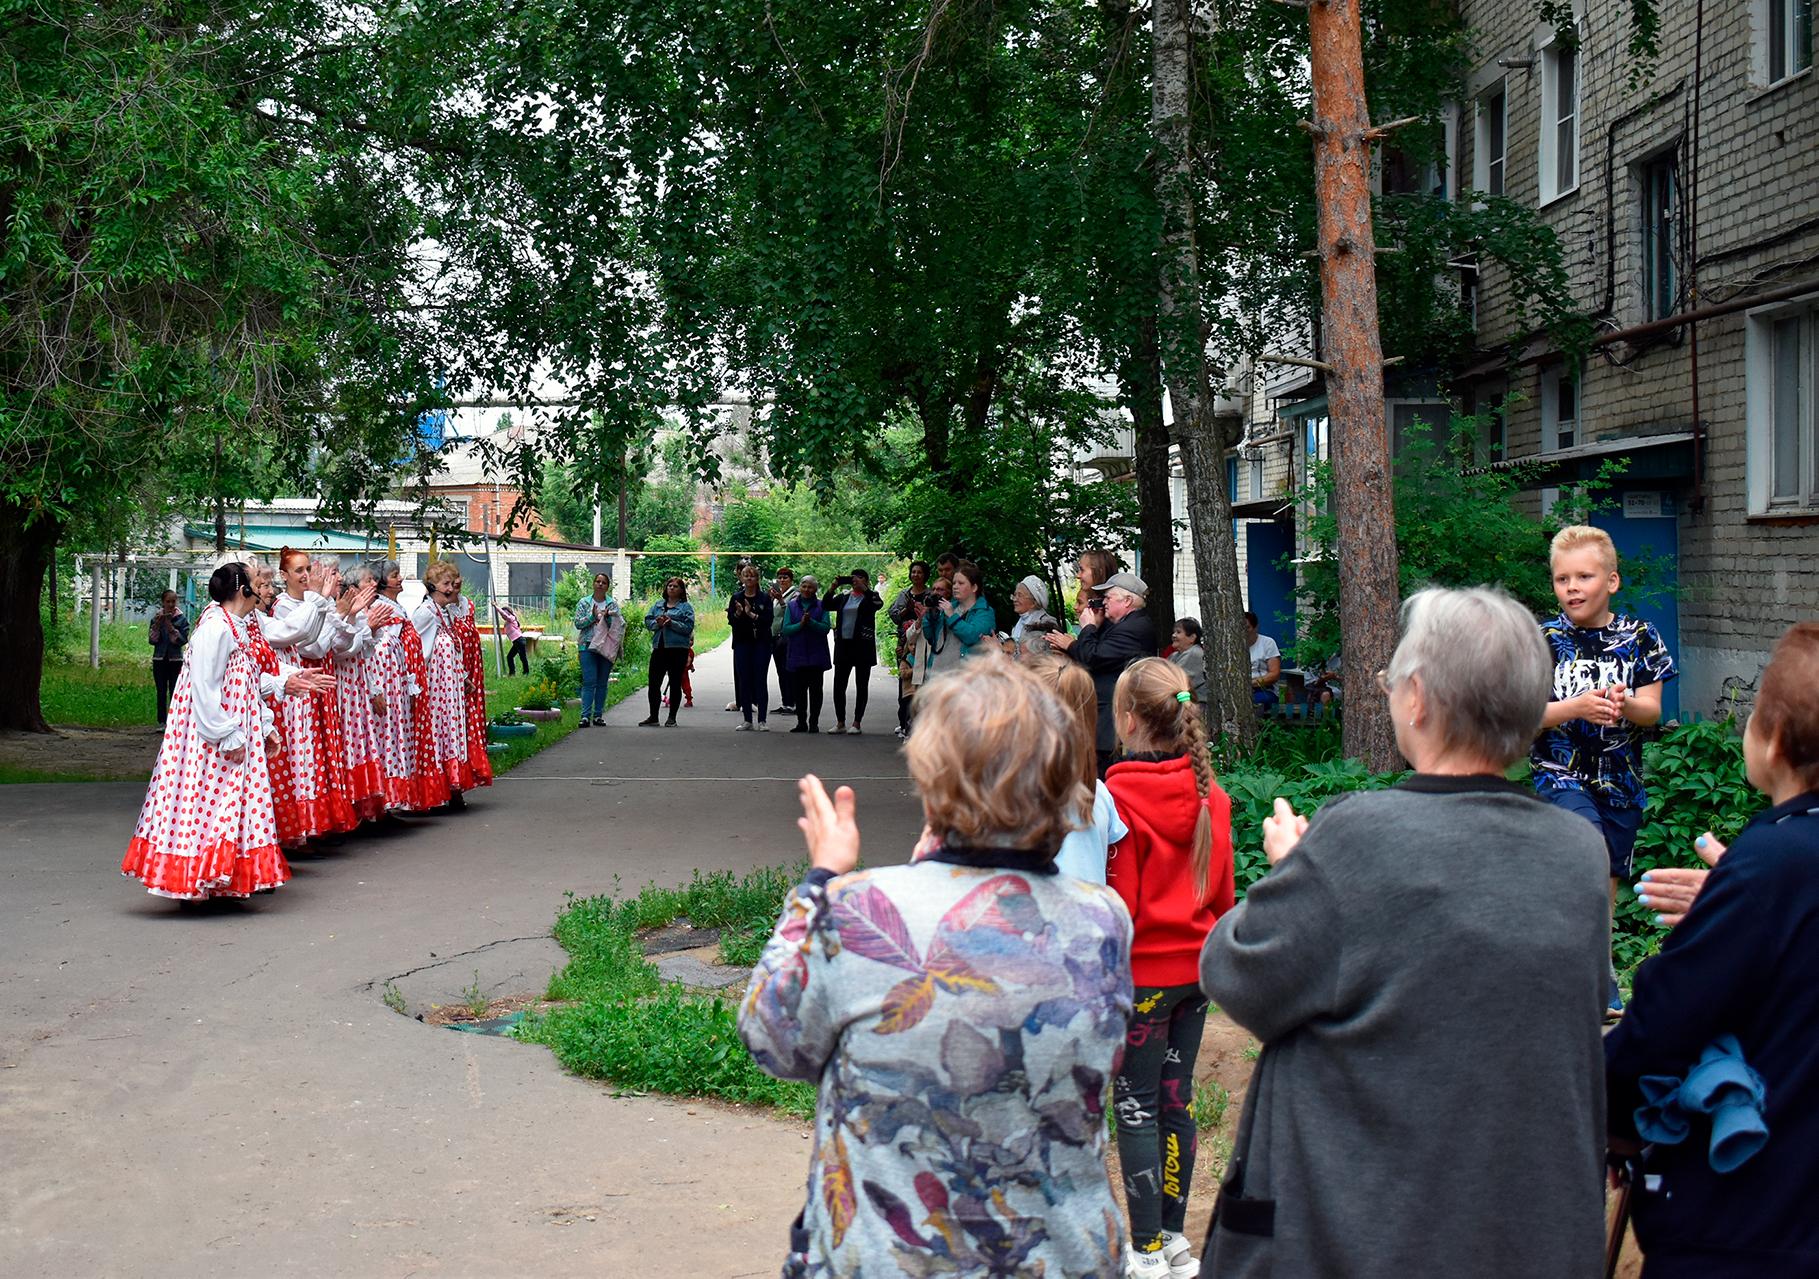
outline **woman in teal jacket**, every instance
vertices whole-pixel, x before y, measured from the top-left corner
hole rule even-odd
[[[979,568],[970,561],[963,561],[956,567],[952,581],[952,599],[941,599],[939,610],[931,609],[923,619],[925,634],[941,651],[940,673],[950,672],[969,659],[995,647],[994,636],[996,620],[994,610],[981,593]]]
[[[652,636],[647,689],[649,715],[639,726],[657,726],[662,684],[666,677],[669,682],[669,708],[666,726],[676,726],[676,711],[683,701],[682,682],[692,642],[696,619],[692,606],[686,601],[686,584],[681,577],[671,577],[664,585],[664,598],[651,606],[643,621]]]

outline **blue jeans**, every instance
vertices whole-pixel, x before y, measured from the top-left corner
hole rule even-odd
[[[606,705],[608,683],[613,663],[590,649],[584,648],[580,649],[581,678],[581,718],[598,718],[603,716]]]
[[[767,720],[769,705],[769,668],[773,650],[768,642],[758,644],[733,647],[736,694],[745,723],[752,722],[755,707],[759,723]]]

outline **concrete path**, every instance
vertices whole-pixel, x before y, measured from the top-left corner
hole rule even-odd
[[[699,659],[695,706],[676,729],[640,729],[642,693],[479,794],[465,816],[423,820],[402,835],[355,838],[330,855],[298,862],[293,884],[248,904],[180,905],[148,896],[116,872],[143,790],[116,784],[0,787],[0,1276],[31,1276],[775,1275],[789,1221],[799,1207],[808,1153],[803,1125],[708,1104],[625,1097],[563,1073],[545,1049],[424,1026],[383,1007],[378,992],[394,976],[412,999],[454,1002],[478,971],[489,990],[540,990],[562,953],[545,936],[564,897],[687,879],[691,871],[782,863],[800,855],[793,780],[810,769],[857,786],[869,858],[895,861],[911,847],[921,820],[892,738],[894,688],[875,678],[874,736],[844,737],[733,733],[728,650]]]

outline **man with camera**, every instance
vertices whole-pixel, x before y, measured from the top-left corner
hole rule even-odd
[[[1113,695],[1119,675],[1132,663],[1157,654],[1155,626],[1145,610],[1147,584],[1133,573],[1121,571],[1094,585],[1084,607],[1081,630],[1077,636],[1058,631],[1047,634],[1048,644],[1085,666],[1094,680],[1097,706],[1096,748],[1099,773],[1102,777],[1113,760],[1117,740],[1112,711]]]

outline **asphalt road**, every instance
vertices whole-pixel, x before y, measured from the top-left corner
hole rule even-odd
[[[476,977],[489,992],[540,991],[562,954],[546,934],[564,896],[686,880],[691,871],[782,863],[800,855],[793,780],[808,769],[856,785],[869,856],[890,861],[908,853],[921,820],[889,731],[861,738],[732,732],[728,650],[699,659],[696,706],[677,729],[640,729],[642,694],[478,794],[466,815],[420,820],[402,834],[354,838],[334,853],[297,862],[292,884],[252,902],[184,905],[150,897],[117,871],[143,792],[134,784],[0,786],[0,1276],[774,1275],[800,1198],[808,1153],[803,1125],[703,1103],[627,1097],[563,1073],[545,1049],[424,1026],[383,1006],[379,990],[392,977],[413,1001],[454,1002]],[[893,723],[894,691],[880,678],[872,717],[880,730]]]

